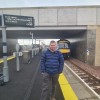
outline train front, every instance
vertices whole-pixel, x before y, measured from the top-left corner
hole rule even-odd
[[[67,40],[61,40],[57,41],[59,51],[62,53],[65,59],[70,58],[71,51],[70,48],[70,42]]]

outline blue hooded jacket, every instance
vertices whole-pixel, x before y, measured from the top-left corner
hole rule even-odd
[[[62,73],[64,64],[64,59],[62,53],[59,51],[58,50],[53,52],[48,49],[42,54],[41,59],[40,68],[41,66],[41,72],[47,72],[49,74],[58,74]]]

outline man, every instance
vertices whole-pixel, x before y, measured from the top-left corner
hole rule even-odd
[[[41,65],[41,70],[43,78],[43,86],[41,95],[41,99],[39,100],[47,100],[47,97],[49,90],[50,83],[52,83],[51,93],[50,98],[50,100],[56,100],[54,96],[55,96],[55,92],[56,86],[58,79],[60,73],[62,73],[64,64],[64,60],[63,56],[60,51],[57,50],[57,43],[55,41],[51,41],[49,47],[43,54],[41,58],[41,62],[40,67]]]

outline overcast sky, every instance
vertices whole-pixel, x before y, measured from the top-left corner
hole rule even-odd
[[[86,5],[100,5],[100,0],[0,0],[0,8],[16,7],[36,7],[51,6],[71,6]]]

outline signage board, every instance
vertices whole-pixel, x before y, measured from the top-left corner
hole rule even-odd
[[[11,15],[7,15],[5,14],[3,15],[4,19],[4,25],[8,27],[34,27],[34,21],[33,17],[25,16]]]

